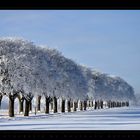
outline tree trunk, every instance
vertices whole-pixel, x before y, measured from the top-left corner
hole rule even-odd
[[[77,106],[77,102],[74,101],[74,111],[76,111]]]
[[[100,103],[98,99],[97,104],[97,108],[100,109]]]
[[[19,99],[19,112],[23,112],[23,106],[24,100],[23,99]]]
[[[87,106],[87,101],[84,101],[84,110],[86,110]]]
[[[82,112],[83,108],[83,103],[84,102],[80,101],[80,109]]]
[[[61,112],[65,112],[65,100],[63,98],[62,101]]]
[[[101,109],[103,109],[103,101],[101,99],[100,103],[101,105]]]
[[[90,100],[89,101],[89,107],[91,107]]]
[[[97,107],[97,101],[95,101],[95,106],[94,108],[96,111]]]
[[[57,99],[58,98],[54,97],[54,102],[53,100],[54,106],[53,105],[54,108],[54,113],[58,112],[57,111]]]
[[[93,101],[91,101],[91,104],[93,108]]]
[[[121,107],[121,102],[119,102],[119,107]]]
[[[73,108],[73,102],[71,100],[70,105],[70,107]]]
[[[111,107],[113,108],[113,100],[111,103]]]
[[[1,105],[2,97],[4,96],[0,95],[0,108],[1,110]]]
[[[49,108],[50,98],[48,97],[45,98],[46,103],[46,107],[45,112],[47,115],[49,112]]]
[[[29,111],[32,111],[32,101],[29,101]]]
[[[14,98],[11,94],[9,97],[9,117],[14,117]]]
[[[40,108],[41,96],[38,96],[37,99],[37,111],[38,111],[42,110]]]
[[[71,112],[70,101],[68,99],[67,108],[68,108],[68,112]]]
[[[25,100],[25,111],[24,116],[29,116],[29,112],[30,100],[29,102],[26,98]]]
[[[129,102],[127,100],[126,104],[127,108],[129,106]]]

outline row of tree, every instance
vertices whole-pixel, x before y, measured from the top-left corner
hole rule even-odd
[[[105,95],[110,94],[110,95],[106,97],[111,97],[111,101],[115,95],[112,97],[112,92],[119,95],[117,90],[111,90],[107,91],[108,88],[115,89],[120,89],[124,91],[124,89],[129,89],[124,92],[129,94],[128,90],[131,91],[125,83],[122,88],[122,81],[118,81],[116,87],[116,78],[109,79],[99,74],[95,73],[89,68],[80,65],[76,63],[70,59],[65,58],[61,53],[54,49],[46,48],[42,48],[33,44],[34,43],[21,39],[16,39],[11,38],[7,39],[0,39],[0,101],[3,95],[8,96],[9,100],[9,116],[14,117],[14,104],[15,98],[19,98],[20,109],[22,113],[24,108],[24,115],[27,116],[29,115],[29,112],[32,108],[32,103],[33,97],[37,97],[38,102],[38,106],[41,99],[44,95],[46,104],[45,111],[47,113],[49,113],[49,106],[50,102],[53,102],[53,108],[54,112],[57,112],[57,99],[62,96],[62,112],[65,112],[66,100],[67,99],[68,112],[72,109],[68,107],[70,106],[72,101],[75,102],[73,106],[75,111],[77,107],[77,100],[81,100],[81,109],[85,108],[86,110],[87,100],[93,101],[91,100],[99,98],[94,95],[99,95],[101,99],[105,100],[104,96],[100,96],[101,94]],[[95,105],[95,109],[98,108],[103,108],[103,102],[97,101]],[[123,92],[118,91],[122,95]],[[102,80],[106,78],[108,80]]]
[[[93,100],[87,100],[81,101],[83,100],[77,100],[67,99],[61,98],[60,107],[60,109],[62,113],[68,111],[66,112],[71,112],[73,109],[73,111],[77,111],[78,109],[82,111],[83,110],[92,109],[90,108],[97,110],[95,109],[111,108],[116,107],[120,107],[129,106],[129,102],[127,101],[113,101]],[[14,96],[14,98],[13,98],[9,96],[9,115],[10,117],[14,117],[14,102],[16,97],[19,101],[19,113],[24,112],[24,116],[29,116],[29,112],[32,111],[33,106],[32,104],[33,96],[29,96],[28,101],[22,94],[18,94]],[[50,113],[50,110],[49,107],[51,103],[51,108],[55,114],[56,113],[58,112],[58,100],[55,96],[53,97],[48,96],[46,97],[45,98],[45,113],[48,114]],[[34,98],[38,99],[37,100],[35,110],[35,114],[39,111],[41,111],[41,102],[42,96],[38,96]],[[3,95],[1,93],[0,96],[1,98],[0,102],[0,106],[1,104]]]

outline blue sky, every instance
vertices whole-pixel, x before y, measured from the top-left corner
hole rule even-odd
[[[136,93],[140,93],[140,10],[0,10],[0,37],[12,36],[21,37],[36,43],[36,44],[47,45],[52,48],[56,48],[61,51],[63,55],[74,60],[78,63],[83,64],[87,66],[92,67],[100,71],[121,77],[134,87]]]

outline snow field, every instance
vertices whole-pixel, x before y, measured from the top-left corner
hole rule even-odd
[[[53,113],[46,115],[43,113],[39,113],[36,115],[32,114],[31,113],[29,117],[23,117],[25,116],[18,115],[14,118],[10,118],[7,116],[1,116],[0,119],[0,129],[3,130],[139,130],[140,128],[140,107],[123,107],[121,108],[104,109],[96,110],[91,110],[66,113],[57,113],[53,114]]]

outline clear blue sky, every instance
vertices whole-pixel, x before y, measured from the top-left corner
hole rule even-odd
[[[12,36],[21,37],[34,42],[37,44],[45,45],[46,43],[49,47],[56,48],[63,53],[63,55],[74,60],[78,63],[83,64],[101,71],[107,73],[113,74],[121,77],[134,87],[136,93],[140,93],[140,10],[11,10],[0,10],[0,37]]]

